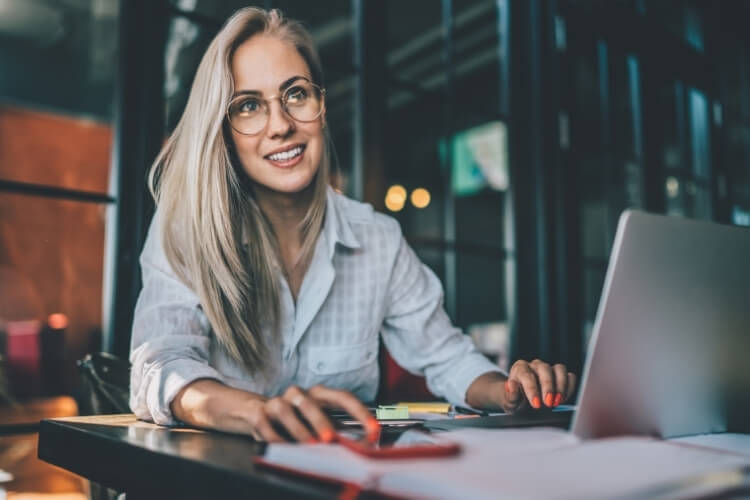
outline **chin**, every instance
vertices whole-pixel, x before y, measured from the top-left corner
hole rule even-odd
[[[303,178],[279,179],[274,179],[269,182],[261,182],[260,184],[267,189],[278,193],[289,194],[297,194],[313,188],[315,179],[315,175],[311,176],[306,176]]]

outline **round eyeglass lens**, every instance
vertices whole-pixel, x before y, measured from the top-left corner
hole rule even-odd
[[[236,131],[242,134],[255,134],[261,131],[265,127],[268,115],[265,102],[257,96],[240,96],[233,100],[230,104],[228,113],[231,125]]]
[[[286,110],[293,118],[299,121],[306,122],[313,121],[320,115],[322,108],[322,91],[316,86],[309,82],[301,81],[294,84],[285,91],[283,97],[283,103]]]
[[[308,122],[313,121],[319,117],[322,111],[322,96],[323,92],[318,86],[306,81],[300,81],[295,83],[285,91],[281,97],[281,103],[285,111],[294,119],[301,122]],[[257,134],[265,128],[269,115],[267,101],[257,96],[247,95],[249,96],[239,96],[230,103],[228,114],[231,126],[239,133],[249,135]]]

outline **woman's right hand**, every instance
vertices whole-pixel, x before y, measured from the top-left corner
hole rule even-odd
[[[364,405],[351,393],[318,385],[307,390],[292,385],[280,396],[271,398],[227,386],[213,379],[198,379],[185,386],[172,401],[170,408],[176,418],[192,426],[235,433],[249,434],[259,441],[278,442],[290,439],[300,442],[310,442],[314,440],[329,442],[335,438],[334,426],[322,408],[335,408],[344,410],[361,423],[366,432],[367,439],[374,442],[379,437],[380,425]]]
[[[259,399],[252,400],[247,403],[247,417],[251,435],[257,440],[272,442],[283,442],[285,434],[298,442],[331,442],[335,435],[334,426],[322,408],[341,408],[362,424],[370,441],[377,441],[381,426],[361,402],[349,392],[316,385],[307,390],[292,385],[280,396],[263,400]]]

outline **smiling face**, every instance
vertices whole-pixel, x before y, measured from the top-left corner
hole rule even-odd
[[[268,99],[268,122],[256,135],[243,135],[231,127],[231,135],[237,156],[243,169],[251,179],[256,189],[286,194],[298,193],[309,187],[321,163],[324,144],[323,128],[324,114],[310,122],[297,121],[282,110],[280,97],[295,81],[295,77],[311,79],[310,68],[293,44],[272,36],[255,35],[237,47],[232,59],[232,70],[235,91],[234,96],[246,95],[253,98],[250,102],[241,104],[244,110],[253,110],[257,103]]]

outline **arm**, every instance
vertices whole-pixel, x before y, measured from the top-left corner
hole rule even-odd
[[[431,392],[446,398],[453,404],[465,406],[468,386],[477,378],[486,373],[504,373],[477,350],[470,338],[452,325],[443,307],[442,285],[432,271],[423,265],[401,235],[397,224],[393,220],[391,231],[398,232],[397,246],[393,253],[382,330],[382,338],[390,353],[401,366],[413,373],[424,375]]]
[[[389,290],[390,303],[384,320],[383,340],[396,361],[411,372],[425,374],[430,389],[453,403],[492,410],[516,411],[529,405],[536,408],[557,406],[570,397],[575,389],[575,377],[562,363],[552,366],[539,360],[529,362],[522,360],[516,361],[507,374],[491,363],[476,349],[471,340],[452,325],[442,306],[442,286],[433,273],[423,265],[402,237],[391,275]]]
[[[178,392],[170,406],[173,415],[181,421],[196,427],[214,429],[228,432],[250,434],[250,422],[248,418],[248,410],[263,404],[268,399],[262,395],[233,388],[211,379],[200,379],[190,383]]]

